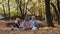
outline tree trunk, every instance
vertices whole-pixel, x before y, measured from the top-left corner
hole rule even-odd
[[[6,17],[5,14],[5,8],[3,3],[2,7],[3,5],[4,16],[5,17]]]
[[[40,8],[39,10],[39,15],[41,22],[42,20],[42,12]]]
[[[25,12],[24,8],[25,10],[25,5],[21,3],[24,1],[20,0],[19,5],[19,7],[22,19],[24,19],[25,15],[24,12]],[[22,9],[22,7],[23,7],[23,8]]]
[[[10,4],[9,6],[10,0],[8,0],[8,5],[9,17],[10,19]]]
[[[55,10],[55,14],[56,14],[58,20],[58,24],[60,24],[59,20],[60,16],[59,18],[59,13],[56,7],[52,2],[51,5],[54,9]]]
[[[20,0],[19,5],[19,7],[21,15],[22,15],[23,11],[22,13],[21,3],[22,5],[22,0]]]
[[[19,4],[19,0],[16,0],[17,8],[16,7],[17,13],[17,17],[18,15],[18,10],[19,6],[18,8]]]
[[[46,13],[47,23],[49,27],[54,27],[54,24],[53,24],[51,16],[52,16],[50,10],[50,0],[45,0],[46,9]]]
[[[57,5],[59,13],[58,23],[60,26],[60,8],[59,3],[60,5],[59,0],[57,0]]]
[[[60,14],[60,4],[59,6],[60,2],[59,0],[57,0],[57,6]]]

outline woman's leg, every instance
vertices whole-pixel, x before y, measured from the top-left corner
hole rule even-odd
[[[19,25],[16,23],[14,23],[13,27],[16,28],[14,27],[19,28]]]

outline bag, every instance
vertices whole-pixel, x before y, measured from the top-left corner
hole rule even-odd
[[[33,26],[32,30],[37,30],[38,28],[34,26]]]

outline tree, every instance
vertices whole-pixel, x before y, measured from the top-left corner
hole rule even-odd
[[[18,10],[19,6],[18,8],[19,4],[19,0],[15,0],[17,5],[16,11],[17,9],[17,14],[18,14]],[[17,16],[18,16],[19,15],[17,15]]]
[[[60,2],[59,0],[57,0],[57,5],[59,14],[58,21],[59,26],[60,24],[60,4],[59,6]]]
[[[59,0],[57,0],[57,5],[59,13],[60,13],[60,4],[59,6],[60,2]]]
[[[50,27],[54,27],[54,24],[53,24],[51,16],[52,16],[50,10],[50,0],[45,0],[45,3],[46,7],[45,5],[46,11],[46,13],[47,23],[49,27],[52,26]]]
[[[59,0],[57,0],[57,8],[56,7],[52,2],[51,4],[53,8],[54,8],[55,12],[56,15],[58,20],[58,24],[60,25],[60,11]],[[56,9],[58,8],[58,10]]]
[[[57,15],[58,23],[59,24],[60,24],[59,20],[60,16],[59,18],[59,13],[56,7],[52,2],[51,5],[55,11],[56,17]]]
[[[27,14],[27,9],[28,3],[31,1],[29,0],[30,1],[26,0],[20,0],[19,3],[19,7],[22,18],[24,19],[24,16],[28,15]]]
[[[4,4],[2,4],[4,13],[4,17],[6,17],[5,9]]]
[[[9,17],[10,19],[10,4],[9,6],[10,0],[8,0],[8,5]]]

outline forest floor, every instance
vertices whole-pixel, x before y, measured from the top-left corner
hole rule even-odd
[[[13,23],[15,21],[13,20],[0,20],[0,34],[60,34],[60,25],[58,25],[58,23],[54,21],[54,25],[57,27],[47,27],[47,23],[43,21],[42,23],[42,21],[38,21],[39,24],[42,24],[43,27],[40,27],[37,31],[27,30],[28,31],[20,30],[11,30],[9,29],[13,27],[9,26],[10,27],[6,26],[6,23]]]

